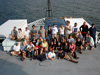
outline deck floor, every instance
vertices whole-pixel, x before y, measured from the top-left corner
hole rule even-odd
[[[92,51],[88,50],[82,52],[84,53],[82,54],[77,53],[77,55],[81,58],[77,60],[80,62],[77,64],[71,62],[66,60],[59,60],[57,59],[53,61],[50,61],[49,65],[45,66],[40,66],[39,63],[40,65],[40,61],[36,60],[30,61],[31,60],[27,58],[25,61],[21,61],[19,57],[12,56],[8,55],[10,54],[1,50],[3,50],[1,46],[0,47],[0,75],[62,75],[60,74],[65,75],[100,75],[100,50],[99,50],[100,48],[98,48],[100,45],[97,45],[99,46]],[[43,61],[46,63],[49,63],[47,62]]]

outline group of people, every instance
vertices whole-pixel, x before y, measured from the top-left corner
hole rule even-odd
[[[25,30],[23,33],[21,28],[19,28],[17,32],[16,27],[11,31],[11,35],[8,37],[12,40],[16,40],[17,41],[16,45],[13,46],[13,51],[11,51],[11,55],[13,55],[17,56],[21,55],[21,59],[22,61],[25,60],[26,57],[31,58],[31,60],[36,59],[40,59],[38,60],[43,61],[47,59],[53,60],[57,57],[59,59],[66,59],[72,62],[77,63],[79,62],[73,59],[79,59],[79,58],[76,53],[76,52],[80,52],[78,53],[82,54],[82,51],[87,49],[88,46],[90,50],[93,50],[94,47],[96,47],[96,26],[95,28],[93,23],[89,29],[88,24],[87,26],[85,21],[83,24],[80,28],[77,27],[77,23],[76,22],[72,28],[72,25],[70,25],[70,21],[66,21],[66,25],[64,27],[62,23],[58,29],[54,23],[52,28],[51,25],[48,25],[48,29],[46,30],[42,27],[44,26],[40,26],[40,30],[38,32],[35,28],[35,25],[32,26],[32,30],[29,30],[27,26]],[[39,37],[37,39],[36,37],[38,33]],[[22,43],[19,43],[20,42]]]

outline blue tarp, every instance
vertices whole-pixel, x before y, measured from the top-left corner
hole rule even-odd
[[[51,25],[52,28],[54,23],[58,29],[62,23],[64,27],[66,24],[64,19],[49,19],[45,21],[45,24],[44,29],[48,29],[48,25]]]

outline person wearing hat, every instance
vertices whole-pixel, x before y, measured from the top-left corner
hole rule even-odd
[[[36,43],[35,48],[35,50],[34,55],[37,56],[38,56],[38,52],[40,48],[41,47],[37,44],[39,43]]]

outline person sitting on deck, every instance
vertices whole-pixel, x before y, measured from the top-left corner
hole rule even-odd
[[[43,39],[43,41],[40,46],[41,47],[40,52],[40,56],[43,52],[44,50],[44,53],[46,53],[48,49],[48,42],[47,44],[46,39]]]
[[[29,59],[31,55],[32,57],[32,61],[33,59],[34,52],[35,46],[31,43],[33,42],[30,42],[26,49],[28,53],[28,55]]]
[[[35,29],[35,25],[33,25],[32,28],[31,32],[30,30],[31,39],[34,37],[36,37],[37,31]]]
[[[37,42],[35,46],[34,56],[36,56],[37,58],[38,54],[40,47]]]
[[[43,29],[43,26],[40,26],[40,29],[38,33],[40,34],[41,37],[42,35],[42,39],[45,39],[45,29]]]
[[[90,50],[93,50],[94,46],[94,41],[92,37],[91,38],[90,34],[87,34],[86,40],[84,45],[84,49],[87,49],[87,46],[90,46]]]
[[[66,41],[64,37],[65,36],[62,36],[60,41],[63,48],[65,45]]]
[[[18,31],[17,36],[17,40],[18,42],[23,41],[24,41],[24,33],[23,33],[21,28],[19,28]]]
[[[20,46],[18,42],[17,41],[16,45],[13,46],[13,51],[11,51],[11,55],[19,56],[21,54],[20,50]]]
[[[80,31],[79,30],[78,38],[80,38],[83,44],[83,37]]]
[[[67,40],[68,43],[74,42],[74,37],[73,39],[71,34],[70,34],[68,39]]]
[[[56,37],[57,39],[58,30],[55,24],[53,24],[52,31],[52,38]]]
[[[76,50],[79,50],[80,54],[82,54],[82,42],[79,37],[76,42]]]
[[[79,59],[79,57],[77,57],[75,50],[75,45],[72,41],[69,45],[69,51],[71,52],[69,52],[71,56],[72,56],[76,59]]]
[[[22,59],[22,61],[25,60],[26,56],[26,50],[27,46],[24,41],[23,41],[20,47],[22,49],[20,49],[22,53],[21,61]]]
[[[78,32],[79,30],[77,26],[77,23],[75,23],[73,28],[72,29],[72,34],[74,39],[77,39],[78,35]]]
[[[28,27],[25,28],[24,37],[26,41],[28,45],[29,44],[29,40],[30,34],[30,30],[28,30]]]
[[[54,47],[53,41],[51,41],[49,47],[49,51],[55,50],[55,45]]]
[[[62,50],[61,49],[58,53],[58,59],[65,59],[70,61],[74,63],[78,63],[78,61],[73,60],[71,55],[67,54]]]
[[[54,60],[56,57],[55,51],[54,50],[50,51],[47,55],[47,59]]]
[[[35,46],[37,42],[37,40],[34,36],[33,39],[31,41]]]
[[[55,47],[55,49],[58,43],[57,38],[54,38],[53,40],[53,44]]]
[[[40,46],[43,41],[42,36],[39,36],[39,39],[37,39],[37,42]]]
[[[68,37],[71,33],[72,35],[72,28],[70,24],[70,21],[67,21],[66,23],[67,25],[65,27],[65,39],[68,39]]]
[[[16,40],[17,38],[17,34],[16,25],[11,32],[11,35],[8,37],[12,40]]]
[[[69,45],[66,41],[65,44],[63,48],[63,51],[66,53],[70,52],[69,49]]]
[[[60,42],[59,41],[56,47],[56,51],[57,50],[56,52],[60,52],[59,51],[63,49],[63,48]]]

